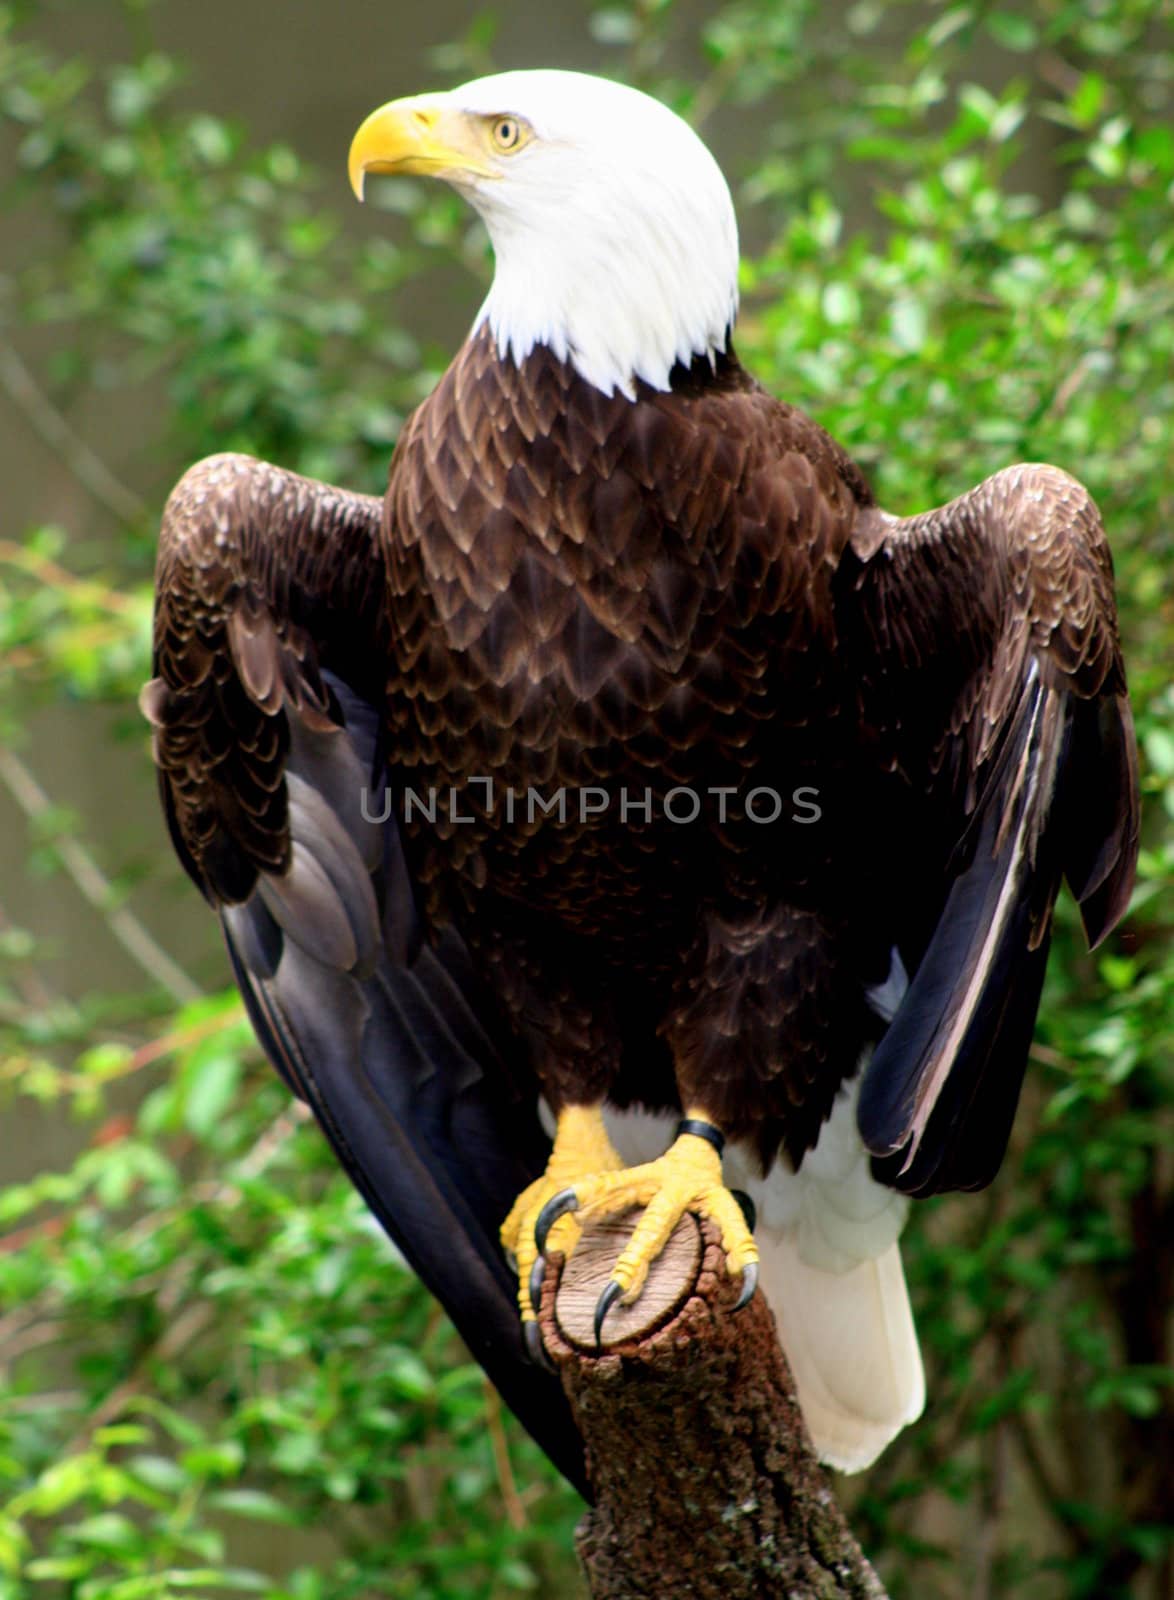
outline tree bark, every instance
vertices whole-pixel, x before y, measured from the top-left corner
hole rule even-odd
[[[851,1535],[827,1477],[810,1444],[769,1309],[760,1293],[736,1316],[732,1310],[739,1285],[728,1276],[716,1228],[689,1215],[683,1218],[633,1307],[615,1306],[605,1321],[601,1349],[596,1352],[592,1330],[593,1308],[634,1222],[634,1217],[591,1224],[568,1263],[553,1262],[544,1283],[540,1323],[546,1349],[559,1371],[587,1449],[588,1469],[596,1502],[579,1527],[578,1544],[593,1600],[766,1600],[885,1600],[885,1591]]]

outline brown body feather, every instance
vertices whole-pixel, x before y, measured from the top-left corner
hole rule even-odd
[[[861,974],[847,949],[847,874],[826,826],[793,822],[792,791],[842,792],[853,757],[830,591],[841,553],[870,497],[861,475],[816,425],[766,396],[731,358],[715,373],[682,374],[672,393],[606,398],[540,348],[519,368],[500,362],[484,332],[469,344],[406,430],[392,466],[386,532],[392,629],[389,762],[418,793],[438,796],[434,822],[415,814],[406,843],[431,923],[457,921],[556,1103],[600,1097],[706,1104],[732,1135],[787,1139],[796,1160],[813,1138],[865,1037]],[[746,818],[745,796],[756,787],[778,792],[786,808],[773,826]],[[761,795],[756,814],[770,815],[774,800]]]
[[[499,359],[486,331],[473,337],[403,431],[384,506],[237,458],[215,458],[183,481],[168,510],[160,559],[155,683],[147,693],[168,816],[184,863],[215,901],[244,900],[258,871],[279,874],[290,860],[282,767],[289,741],[282,706],[331,721],[319,669],[329,668],[384,712],[386,763],[426,935],[457,928],[500,1015],[551,1100],[702,1104],[731,1135],[755,1139],[768,1163],[780,1143],[798,1163],[877,1026],[864,1000],[897,946],[915,967],[942,913],[968,820],[998,785],[1005,830],[1041,746],[1023,746],[1009,778],[1008,734],[1030,681],[1049,689],[1048,787],[1024,835],[1033,860],[1053,805],[1063,706],[1124,704],[1107,549],[1094,506],[1077,483],[1049,467],[1013,468],[944,509],[901,522],[879,511],[859,470],[814,422],[764,394],[732,357],[676,373],[671,391],[604,396],[540,346],[520,367]],[[1072,821],[1046,861],[1029,946],[1042,941],[1061,871],[1098,902],[1097,933],[1121,913],[1137,841],[1131,746],[1126,736],[1090,843]]]

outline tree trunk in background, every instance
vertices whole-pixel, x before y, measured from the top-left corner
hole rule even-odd
[[[546,1348],[558,1369],[585,1442],[596,1503],[579,1526],[579,1546],[593,1600],[766,1600],[885,1600],[885,1591],[851,1535],[828,1479],[809,1442],[769,1309],[760,1293],[736,1316],[731,1312],[739,1287],[728,1275],[716,1228],[686,1215],[633,1307],[616,1306],[606,1320],[602,1351],[593,1348],[593,1306],[633,1225],[626,1218],[589,1227],[568,1264],[551,1267],[543,1291],[541,1326]]]

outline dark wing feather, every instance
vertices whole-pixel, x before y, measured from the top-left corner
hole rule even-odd
[[[386,662],[379,501],[337,491],[239,456],[199,463],[178,485],[165,513],[158,569],[154,678],[143,693],[143,707],[153,725],[163,807],[182,863],[218,910],[235,976],[260,1042],[289,1087],[309,1104],[354,1184],[420,1276],[445,1306],[467,1344],[511,1407],[567,1477],[586,1493],[582,1447],[559,1383],[525,1356],[514,1288],[497,1230],[518,1192],[542,1171],[548,1150],[533,1098],[520,1102],[495,1045],[463,947],[453,934],[433,949],[423,939],[383,763],[380,699]]]
[[[1009,1135],[1042,986],[1052,909],[1062,876],[1074,890],[1091,944],[1099,942],[1123,914],[1131,891],[1138,841],[1137,757],[1118,642],[1110,557],[1097,510],[1084,488],[1056,468],[1012,468],[935,513],[904,520],[867,512],[840,571],[836,618],[862,689],[862,716],[903,781],[925,794],[933,829],[948,848],[938,860],[929,844],[905,886],[915,914],[905,924],[912,978],[907,995],[867,1068],[860,1100],[860,1129],[880,1175],[910,1193],[981,1187],[997,1172]]]

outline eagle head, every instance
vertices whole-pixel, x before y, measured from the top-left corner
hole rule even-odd
[[[635,395],[636,380],[666,391],[674,365],[725,350],[737,309],[738,233],[729,189],[711,153],[684,120],[650,96],[615,82],[570,71],[530,70],[483,77],[454,90],[394,100],[372,113],[357,131],[349,155],[349,180],[361,201],[366,174],[395,173],[443,178],[468,200],[486,222],[495,255],[495,280],[475,326],[488,322],[501,357],[519,362],[542,343],[603,392]]]

